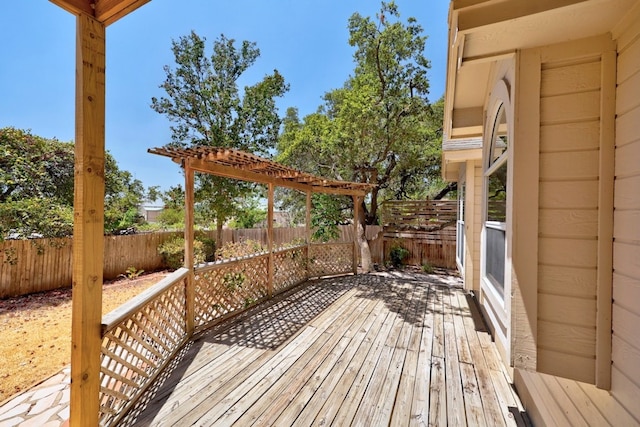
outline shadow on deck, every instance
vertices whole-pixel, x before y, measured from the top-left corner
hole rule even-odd
[[[405,272],[390,272],[309,281],[208,330],[188,343],[120,424],[127,426],[218,425],[490,425],[523,425],[523,409],[504,372],[495,348],[473,303],[455,277]]]

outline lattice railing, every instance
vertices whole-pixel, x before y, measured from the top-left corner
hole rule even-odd
[[[194,278],[195,295],[194,312],[194,325],[197,330],[204,329],[211,323],[232,313],[244,309],[268,296],[268,265],[269,257],[267,253],[229,261],[219,262],[196,268]]]
[[[187,329],[187,285],[189,270],[181,268],[111,313],[103,317],[102,332],[100,408],[100,425],[105,426],[117,425],[187,341],[189,337]],[[240,311],[268,297],[269,254],[263,253],[243,258],[208,264],[194,269],[194,326],[196,331],[201,331],[223,318]],[[349,273],[353,272],[353,243],[339,243],[306,245],[274,251],[272,255],[274,264],[273,294],[303,282],[308,278]]]
[[[309,277],[317,277],[349,273],[353,271],[353,243],[350,242],[346,243],[316,244],[310,246],[308,270],[309,268]]]
[[[299,284],[307,280],[308,276],[307,267],[307,246],[297,246],[299,247],[290,248],[278,251],[273,253],[274,263],[274,292]]]
[[[163,280],[104,317],[102,324],[102,333],[100,405],[100,424],[104,426],[116,425],[187,340],[186,317],[186,280],[189,270],[182,268],[168,276]]]

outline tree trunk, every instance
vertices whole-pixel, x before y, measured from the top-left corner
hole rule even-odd
[[[365,233],[366,228],[365,217],[365,212],[364,208],[359,210],[359,215],[357,219],[357,231],[356,236],[358,244],[360,248],[361,260],[361,268],[364,273],[368,273],[372,271],[372,260],[370,248],[367,241]]]
[[[442,189],[438,194],[433,197],[433,200],[440,200],[450,192],[456,190],[457,190],[457,182],[451,182],[453,183],[448,183],[445,188]]]
[[[216,222],[216,248],[219,248],[223,246],[224,242],[222,242],[222,237],[223,223],[224,221],[217,217]]]

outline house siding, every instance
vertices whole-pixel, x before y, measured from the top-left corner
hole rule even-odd
[[[534,425],[599,425],[625,426],[640,425],[640,407],[637,400],[640,394],[640,275],[640,11],[640,4],[627,18],[628,25],[614,34],[617,43],[616,90],[616,121],[613,243],[612,322],[612,345],[611,390],[598,389],[594,385],[543,373],[516,369],[514,376],[516,387]],[[555,182],[541,182],[540,216],[541,240],[544,234],[555,235],[564,233],[570,241],[582,235],[589,236],[594,232],[592,212],[598,201],[596,189],[589,178],[578,181],[562,180]],[[555,304],[560,304],[562,298],[573,298],[585,306],[580,309],[562,311],[570,320],[565,323],[592,324],[586,317],[593,315],[587,296],[597,294],[597,277],[592,267],[548,265],[550,257],[546,263],[540,262],[539,299],[539,318],[557,321],[558,314],[549,308],[547,298],[556,298]],[[541,152],[564,152],[572,147],[570,142],[580,138],[583,152],[593,151],[598,145],[595,120],[541,127]],[[544,218],[551,206],[566,213],[573,211],[562,226],[554,226]],[[570,137],[558,139],[551,145],[546,143],[550,132]],[[562,289],[562,295],[555,295],[557,289]],[[542,193],[547,194],[543,205]],[[595,82],[584,77],[580,80]]]
[[[480,160],[469,160],[464,162],[460,169],[465,171],[464,178],[461,172],[459,176],[459,183],[464,182],[466,186],[465,197],[465,253],[464,280],[466,289],[478,292],[480,288],[480,246],[482,222],[481,223],[483,172]]]
[[[540,89],[540,155],[539,178],[540,182],[538,228],[539,232],[538,251],[538,334],[537,369],[542,372],[567,376],[587,382],[595,382],[596,332],[596,291],[598,224],[600,104],[601,61],[599,56],[542,63]]]
[[[640,334],[637,329],[640,324],[640,12],[637,7],[634,23],[622,31],[618,39],[616,110],[615,186],[614,199],[614,263],[612,320],[613,338],[611,395],[633,416],[636,422],[640,425],[640,408],[637,403],[640,392]]]

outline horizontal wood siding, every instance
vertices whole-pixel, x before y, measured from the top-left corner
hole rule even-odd
[[[634,419],[624,407],[605,390],[599,389],[592,385],[552,375],[517,370],[515,374],[515,381],[518,386],[518,393],[534,425],[559,426],[563,425],[586,426],[631,426],[638,425],[638,421]]]
[[[535,425],[598,425],[625,426],[640,425],[640,407],[637,400],[640,395],[640,261],[640,1],[626,19],[628,26],[616,32],[617,42],[616,134],[613,232],[612,349],[611,390],[598,389],[593,385],[564,378],[567,372],[580,368],[581,359],[574,355],[551,353],[544,356],[549,362],[556,361],[554,376],[521,370],[515,371],[515,382],[522,400]],[[597,268],[540,265],[539,296],[552,294],[561,289],[563,296],[573,296],[587,302],[582,296],[596,294]],[[554,205],[561,205],[563,210],[580,210],[588,212],[597,208],[597,186],[587,180],[577,182],[541,183],[541,208],[551,210]],[[541,132],[547,153],[557,149],[564,152],[568,144],[568,140],[548,141],[547,135],[585,135],[577,138],[585,151],[592,150],[597,142],[597,136],[587,129],[597,125],[596,120],[573,124],[563,124],[567,131],[542,127]],[[573,236],[578,229],[590,230],[588,215],[576,214],[575,219],[580,224],[567,225],[565,233]],[[567,312],[568,323],[583,320],[579,312]],[[546,224],[546,233],[558,233],[551,225]],[[546,313],[546,317],[553,319],[553,313]],[[591,312],[590,305],[581,309]],[[565,189],[560,193],[551,190]],[[568,353],[576,351],[568,348]]]
[[[598,185],[599,167],[601,62],[599,57],[588,60],[542,64],[540,89],[541,93],[540,165],[539,174],[540,184],[538,226],[539,230],[538,261],[538,371],[565,376],[592,383],[595,378],[596,330],[596,275],[598,243]]]
[[[614,263],[612,320],[613,324],[612,379],[611,394],[617,403],[621,406],[633,417],[636,424],[640,424],[640,407],[637,400],[640,395],[640,335],[639,331],[640,319],[640,6],[638,6],[630,27],[619,36],[618,43],[617,89],[616,98],[616,132],[614,214]]]

